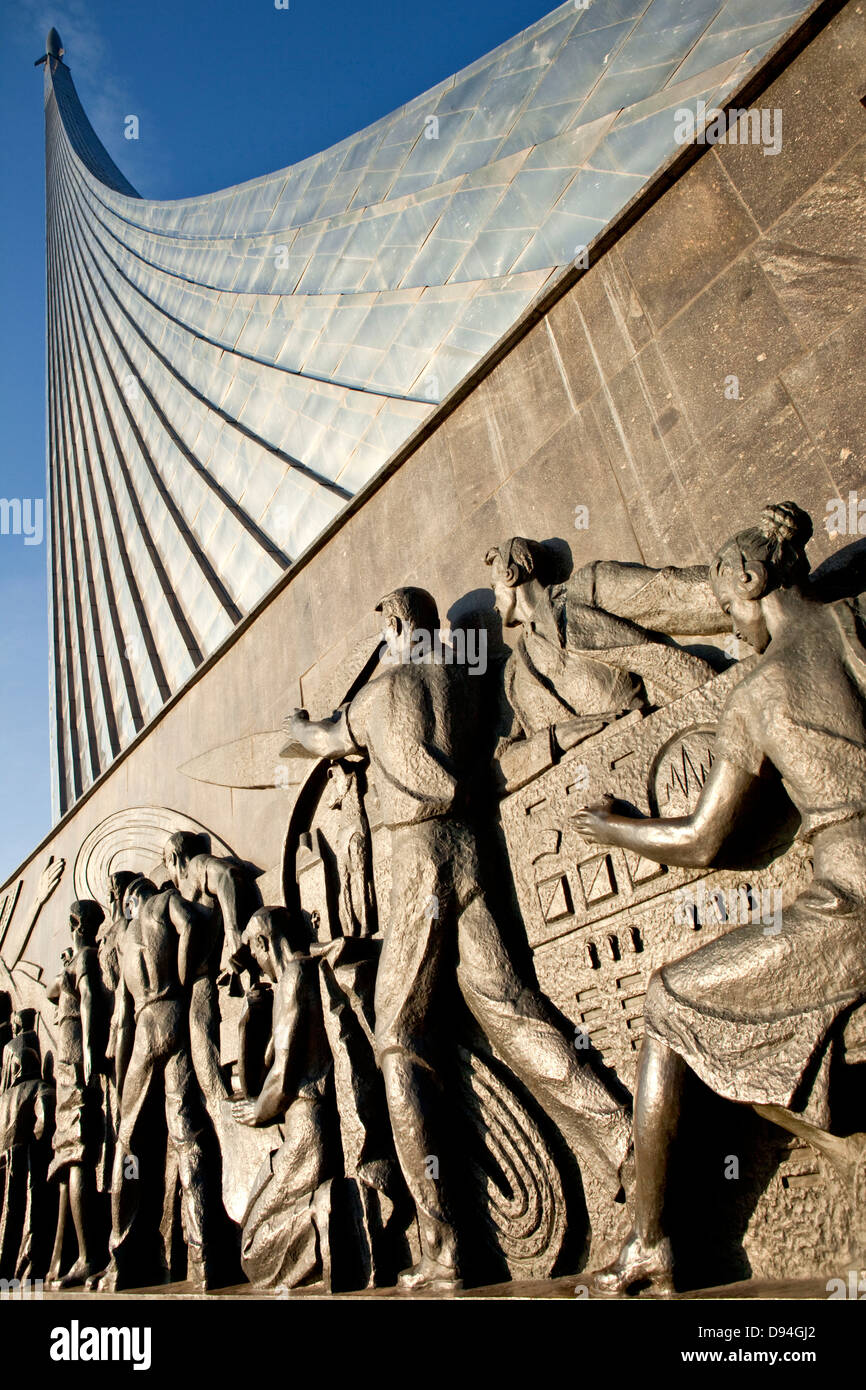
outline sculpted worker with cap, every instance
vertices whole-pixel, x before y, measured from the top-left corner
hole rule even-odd
[[[541,1102],[579,1156],[615,1196],[620,1186],[619,1172],[629,1144],[629,1114],[553,1023],[544,999],[517,976],[481,890],[474,829],[467,819],[468,790],[479,741],[465,668],[433,659],[415,656],[425,645],[412,639],[439,631],[439,619],[432,596],[418,588],[401,588],[378,605],[386,620],[391,657],[383,670],[331,718],[314,723],[302,709],[285,721],[295,742],[312,754],[332,759],[367,753],[383,819],[391,834],[392,896],[389,910],[383,913],[384,938],[375,993],[375,1038],[399,1160],[418,1213],[422,1252],[420,1263],[400,1277],[403,1287],[448,1289],[458,1282],[455,1237],[445,1210],[440,1182],[426,1159],[438,1151],[431,1118],[438,1091],[433,1045],[442,1015],[438,1009],[453,961],[462,996],[496,1051]]]

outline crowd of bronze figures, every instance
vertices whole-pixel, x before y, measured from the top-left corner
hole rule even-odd
[[[299,804],[322,804],[331,818],[332,923],[302,909],[291,881],[312,840],[297,834],[283,905],[263,906],[253,869],[182,829],[168,837],[160,863],[111,873],[108,900],[71,903],[70,939],[51,987],[53,1053],[41,1045],[36,1013],[0,993],[0,1277],[43,1277],[54,1288],[128,1289],[184,1276],[205,1290],[246,1278],[267,1289],[347,1288],[396,1283],[405,1291],[449,1292],[468,1276],[472,1208],[485,1205],[483,1184],[468,1195],[460,1156],[468,1128],[500,1125],[508,1084],[531,1098],[603,1200],[629,1210],[630,1229],[614,1261],[586,1275],[597,1292],[674,1288],[676,1269],[665,1206],[684,1077],[690,1069],[719,1097],[749,1107],[814,1146],[850,1186],[862,1169],[864,1135],[834,1124],[832,1082],[850,1022],[866,999],[866,654],[858,596],[828,594],[813,582],[806,554],[812,522],[794,503],[778,504],[724,544],[709,566],[661,569],[599,560],[558,581],[550,547],[516,536],[485,556],[498,616],[516,641],[484,677],[417,640],[441,629],[435,602],[423,589],[399,588],[379,603],[388,656],[356,682],[338,711],[319,721],[300,709],[287,716],[285,757],[310,760]],[[654,972],[649,984],[634,1098],[580,1045],[534,982],[527,954],[504,928],[496,803],[623,718],[672,704],[717,675],[709,642],[732,630],[747,663],[725,704],[715,734],[715,757],[693,810],[674,818],[640,816],[593,789],[575,822],[587,844],[620,847],[663,865],[712,866],[751,803],[779,778],[798,815],[814,871],[772,930],[749,921]],[[454,1115],[460,1085],[483,1074],[489,1100]],[[387,885],[374,858],[387,845]]]

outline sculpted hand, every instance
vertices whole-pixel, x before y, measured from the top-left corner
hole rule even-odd
[[[232,1116],[236,1122],[255,1128],[256,1123],[255,1102],[245,1099],[235,1101],[231,1103]]]
[[[620,709],[611,709],[590,715],[580,716],[557,723],[554,727],[554,738],[561,752],[565,752],[604,728],[609,723],[615,720],[624,712]]]
[[[604,727],[606,720],[602,717],[589,719],[583,718],[576,718],[558,723],[554,727],[554,736],[556,744],[561,752],[565,752],[574,747],[591,735],[598,732]]]
[[[42,872],[38,881],[35,898],[38,905],[42,906],[55,890],[62,876],[65,866],[65,860],[62,858],[55,860],[51,857]]]
[[[282,728],[291,735],[296,737],[300,726],[309,723],[309,712],[304,708],[296,708],[292,713],[285,717],[282,723]]]
[[[609,794],[605,794],[598,802],[588,807],[581,808],[574,816],[575,825],[578,832],[589,843],[604,845],[612,842],[605,830],[613,817],[612,808],[615,799]]]
[[[267,995],[267,991],[253,985],[245,992],[238,1019],[238,1025],[249,1021],[254,1011]]]

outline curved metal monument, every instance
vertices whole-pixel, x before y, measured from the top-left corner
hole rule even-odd
[[[53,526],[53,636],[57,806],[64,812],[362,486],[512,325],[558,269],[574,261],[676,149],[674,110],[722,103],[808,6],[805,0],[771,0],[756,23],[745,3],[595,0],[584,7],[565,4],[503,46],[356,135],[285,170],[220,192],[166,203],[141,197],[112,161],[86,118],[55,30],[45,58],[48,240],[50,461]],[[75,647],[78,627],[99,659],[83,662]]]

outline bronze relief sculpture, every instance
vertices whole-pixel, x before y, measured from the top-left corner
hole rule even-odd
[[[109,1010],[103,991],[96,946],[97,930],[104,917],[100,905],[90,900],[72,903],[69,916],[73,945],[63,954],[60,973],[48,992],[48,999],[57,1004],[56,1117],[53,1141],[54,1156],[47,1176],[58,1179],[60,1190],[57,1232],[49,1279],[58,1288],[70,1287],[94,1276],[100,1265],[93,1224],[96,1164],[103,1131],[100,1083],[108,1032]],[[77,1245],[77,1257],[70,1269],[60,1273],[67,1214],[72,1218]]]
[[[394,1139],[403,1176],[418,1212],[420,1259],[400,1277],[403,1288],[447,1290],[459,1282],[457,1243],[436,1161],[441,1145],[434,1118],[441,1105],[437,1092],[437,1023],[449,975],[453,971],[463,1000],[498,1054],[548,1110],[578,1154],[592,1164],[613,1196],[620,1190],[620,1170],[627,1152],[629,1123],[626,1108],[556,1027],[542,998],[519,979],[485,899],[468,796],[475,743],[465,669],[435,660],[430,650],[418,661],[413,656],[417,634],[439,632],[439,617],[431,596],[411,587],[388,595],[379,605],[389,628],[390,663],[329,720],[315,722],[299,710],[286,723],[295,742],[315,755],[337,759],[366,752],[391,844],[391,902],[386,912],[374,999],[376,1056],[383,1073]]]
[[[673,1139],[690,1123],[689,1070],[718,1098],[785,1130],[843,1182],[855,1209],[866,1171],[866,1139],[836,1115],[839,1070],[866,1051],[866,633],[855,601],[823,601],[804,555],[812,524],[794,503],[781,503],[723,545],[709,569],[594,562],[559,582],[544,544],[514,536],[485,556],[499,618],[516,639],[504,665],[473,676],[426,590],[400,587],[380,602],[386,640],[329,718],[290,715],[288,755],[307,768],[292,804],[282,866],[283,903],[261,907],[253,866],[208,850],[203,831],[160,829],[152,875],[104,868],[105,911],[90,899],[71,906],[72,945],[48,997],[58,1004],[55,1059],[23,1001],[0,993],[0,1263],[107,1292],[173,1277],[216,1288],[234,1262],[257,1287],[281,1292],[397,1286],[409,1295],[449,1294],[468,1284],[593,1268],[597,1293],[670,1292],[681,1269],[671,1189]],[[772,1220],[800,1210],[762,1148],[749,1201],[779,1244]],[[791,816],[761,840],[748,817],[784,791]],[[53,1257],[33,1212],[56,1192],[59,1208]],[[733,664],[710,642],[728,629],[752,654]],[[494,755],[493,697],[504,692],[511,722]],[[115,814],[89,836],[108,866]]]
[[[828,1134],[830,1062],[840,1020],[866,998],[866,648],[859,618],[848,600],[825,606],[803,591],[809,568],[803,551],[812,531],[809,517],[791,502],[766,508],[757,527],[737,534],[721,548],[710,569],[715,594],[735,633],[761,654],[761,660],[728,697],[716,734],[716,757],[693,813],[669,820],[634,820],[604,808],[583,810],[577,819],[582,836],[600,845],[617,845],[663,863],[703,866],[712,862],[734,828],[744,802],[773,771],[780,776],[802,819],[801,831],[814,852],[814,880],[783,913],[778,927],[747,923],[653,974],[645,1001],[645,1034],[635,1095],[635,1225],[615,1262],[594,1277],[598,1290],[617,1293],[645,1281],[670,1289],[674,1262],[663,1219],[670,1151],[676,1125],[684,1070],[687,1065],[719,1095],[751,1105],[820,1148],[845,1172],[855,1166],[864,1136],[842,1140]]]
[[[201,909],[184,901],[176,890],[159,891],[151,881],[140,876],[126,888],[124,901],[131,917],[121,947],[121,972],[117,990],[115,1064],[120,1097],[120,1123],[117,1136],[111,1194],[110,1264],[97,1283],[103,1292],[134,1285],[137,1279],[128,1252],[135,1239],[141,1186],[137,1163],[140,1124],[152,1095],[159,1098],[164,1106],[169,1143],[176,1156],[183,1208],[183,1231],[188,1253],[189,1278],[201,1287],[208,1287],[213,1252],[209,1246],[211,1213],[201,1141],[202,1105],[210,1079],[208,1049],[196,1044],[190,1021],[193,985],[213,950],[214,925]]]
[[[253,915],[243,935],[264,981],[273,986],[271,1040],[257,1066],[266,1074],[252,1096],[232,1102],[235,1121],[252,1126],[281,1125],[282,1143],[266,1160],[252,1190],[242,1224],[241,1259],[246,1276],[259,1286],[291,1288],[324,1284],[330,1271],[330,1181],[338,1173],[338,1149],[334,1127],[331,1075],[333,1064],[323,1025],[317,963],[305,950],[303,940],[293,939],[291,918],[282,909],[263,909]],[[243,1058],[247,1076],[256,1069],[253,1058]]]

